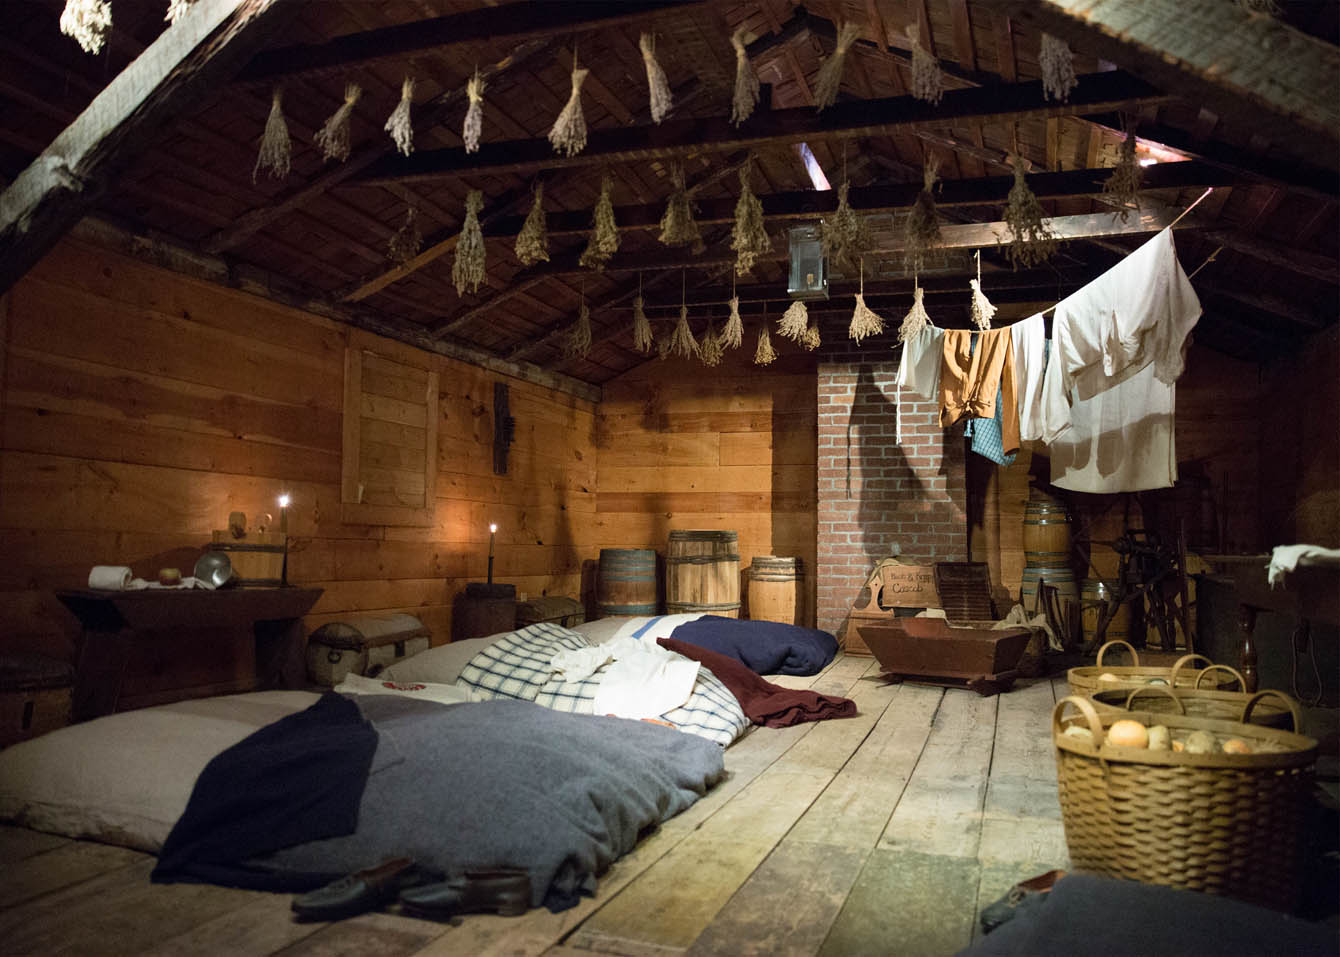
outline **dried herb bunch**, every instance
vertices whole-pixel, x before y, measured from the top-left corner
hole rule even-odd
[[[649,87],[649,111],[654,123],[658,125],[672,107],[672,96],[666,75],[655,56],[655,40],[652,34],[644,32],[640,34],[639,45],[647,74]]]
[[[729,302],[730,310],[728,319],[720,335],[719,340],[724,348],[737,348],[741,346],[743,341],[743,327],[742,320],[739,310],[739,297],[733,295]]]
[[[256,182],[259,172],[266,168],[276,178],[284,178],[290,170],[291,154],[291,139],[286,119],[282,109],[282,88],[276,87],[272,93],[272,103],[258,153],[256,164],[253,170],[252,181]]]
[[[923,187],[909,209],[904,226],[904,256],[907,266],[915,273],[924,268],[927,255],[941,245],[940,228],[933,192],[938,176],[938,162],[933,158],[929,158],[923,168]]]
[[[459,295],[464,295],[468,286],[470,292],[476,291],[485,278],[485,246],[479,221],[478,214],[483,205],[483,196],[480,190],[471,190],[467,196],[465,217],[461,227],[452,273],[455,286]]]
[[[405,220],[388,241],[388,255],[395,262],[403,264],[417,256],[422,246],[422,236],[417,223],[417,209],[413,206],[407,206]]]
[[[847,21],[840,26],[836,40],[835,50],[821,65],[814,84],[814,96],[817,110],[821,111],[835,103],[840,89],[844,65],[848,51],[860,34],[859,24]]]
[[[765,366],[777,359],[777,354],[772,345],[766,317],[760,328],[754,359],[755,364]]]
[[[1136,157],[1136,138],[1132,129],[1127,134],[1120,147],[1118,162],[1110,175],[1103,185],[1103,195],[1120,206],[1119,216],[1124,223],[1128,220],[1130,212],[1133,208],[1138,211],[1142,172]]]
[[[517,236],[514,249],[518,260],[524,265],[529,266],[540,261],[549,261],[546,218],[543,206],[543,183],[535,185],[532,205],[520,231]]]
[[[905,33],[910,43],[913,58],[912,67],[912,81],[911,93],[916,98],[932,104],[938,104],[942,98],[944,90],[943,75],[937,58],[920,44],[917,25],[909,25],[906,29]]]
[[[585,147],[587,139],[587,129],[580,97],[581,87],[590,70],[578,67],[576,57],[574,52],[570,97],[549,131],[548,138],[556,152],[570,157],[580,152]]]
[[[633,343],[636,350],[644,355],[649,354],[656,344],[649,320],[644,311],[644,300],[640,294],[633,299]]]
[[[795,300],[788,308],[779,320],[778,334],[798,343],[803,340],[808,324],[808,310],[803,300]]]
[[[679,318],[670,336],[668,350],[669,354],[685,358],[691,358],[699,355],[700,347],[693,335],[688,322],[686,305],[681,305]]]
[[[742,26],[732,34],[730,41],[736,53],[736,73],[733,91],[731,122],[737,126],[744,122],[752,113],[759,99],[760,83],[749,59],[744,40],[745,31]]]
[[[718,366],[722,361],[724,353],[721,342],[715,330],[714,324],[709,320],[707,329],[700,343],[699,356],[704,365],[710,367]]]
[[[839,187],[837,208],[831,216],[822,218],[820,226],[821,244],[824,255],[832,262],[842,266],[849,272],[853,266],[859,267],[862,256],[872,247],[872,238],[864,218],[856,215],[850,206],[848,200],[849,182],[845,181]]]
[[[899,326],[898,341],[902,342],[920,333],[923,329],[932,324],[924,305],[924,291],[914,280],[913,304]]]
[[[862,261],[860,289],[855,296],[855,302],[853,314],[849,326],[849,337],[859,344],[863,338],[873,335],[878,335],[884,331],[884,320],[868,307],[864,301],[863,272],[863,263]]]
[[[811,351],[817,350],[821,344],[821,337],[816,320],[812,318],[799,341],[799,342],[806,350]]]
[[[741,191],[735,210],[735,219],[732,234],[731,248],[737,252],[736,275],[744,275],[750,272],[759,258],[771,251],[771,241],[764,226],[762,204],[750,187],[751,166],[748,162],[739,172]]]
[[[564,354],[569,358],[585,358],[589,353],[593,340],[589,308],[583,298],[577,318],[564,339]]]
[[[328,118],[323,126],[314,136],[314,142],[322,152],[324,160],[338,159],[342,161],[347,159],[350,153],[350,124],[352,112],[363,91],[359,84],[349,83],[345,89],[344,99],[340,107]]]
[[[482,133],[482,105],[486,82],[477,69],[467,84],[468,108],[463,122],[462,135],[465,151],[471,153],[478,151],[480,138]]]
[[[402,82],[402,97],[384,125],[384,130],[389,133],[399,152],[407,156],[413,152],[413,129],[411,115],[415,82],[413,78],[406,76]]]
[[[678,246],[691,245],[695,252],[701,251],[703,245],[687,192],[683,166],[677,162],[671,165],[672,191],[668,199],[666,208],[660,223],[659,240],[665,245],[674,247]]]
[[[611,193],[613,185],[612,177],[606,172],[602,178],[601,189],[593,214],[593,228],[587,244],[579,259],[579,264],[583,267],[600,271],[618,249],[620,240],[614,216]]]
[[[1059,241],[1054,232],[1046,222],[1045,213],[1038,199],[1026,183],[1023,158],[1014,155],[1011,159],[1014,165],[1014,183],[1009,192],[1003,218],[1010,229],[1012,238],[1006,252],[1015,269],[1022,265],[1027,268],[1038,265],[1048,260],[1058,248]]]
[[[1078,83],[1073,67],[1073,56],[1067,44],[1062,40],[1049,34],[1043,33],[1040,40],[1039,63],[1041,71],[1045,97],[1059,101],[1067,100],[1070,92]]]

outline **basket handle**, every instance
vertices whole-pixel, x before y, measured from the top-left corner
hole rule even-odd
[[[1098,649],[1096,660],[1096,666],[1102,666],[1105,652],[1113,645],[1119,645],[1125,648],[1130,654],[1133,666],[1139,666],[1139,658],[1135,648],[1125,641],[1118,639],[1114,639],[1106,642]]]
[[[1133,688],[1127,697],[1126,704],[1127,711],[1132,710],[1131,704],[1133,699],[1142,692],[1151,692],[1167,694],[1177,705],[1179,715],[1186,715],[1186,710],[1184,704],[1170,686],[1152,685],[1146,685]]]
[[[1204,661],[1208,665],[1213,665],[1213,663],[1208,657],[1198,654],[1192,653],[1183,656],[1176,661],[1172,667],[1169,678],[1169,684],[1175,687],[1177,677],[1180,670],[1186,663],[1196,660]]]
[[[1279,691],[1271,689],[1267,689],[1256,693],[1245,703],[1240,721],[1244,724],[1249,723],[1250,714],[1258,701],[1268,696],[1274,696],[1280,699],[1288,708],[1292,716],[1294,733],[1300,733],[1301,723],[1301,715],[1296,702],[1292,697]]]
[[[1074,704],[1087,720],[1095,745],[1101,747],[1105,738],[1101,720],[1091,702],[1086,697],[1075,695],[1070,695],[1059,700],[1054,707],[1052,722],[1054,738],[1062,735],[1061,718],[1067,704]]]
[[[1240,672],[1230,666],[1222,664],[1213,664],[1199,672],[1192,690],[1199,690],[1203,677],[1213,671],[1224,671],[1230,674],[1239,684],[1241,690],[1245,691],[1245,681]]]

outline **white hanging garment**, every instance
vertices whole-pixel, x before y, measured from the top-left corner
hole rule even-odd
[[[1046,345],[1044,318],[1040,313],[1010,325],[1016,374],[1015,380],[1020,423],[1020,440],[1038,440],[1042,437],[1043,421],[1042,395],[1046,360]]]
[[[943,348],[943,330],[928,325],[904,341],[896,382],[899,388],[927,401],[936,400],[938,395]]]

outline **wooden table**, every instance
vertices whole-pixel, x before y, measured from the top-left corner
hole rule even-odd
[[[323,589],[289,587],[231,588],[214,590],[192,589],[149,589],[134,591],[111,591],[88,589],[57,591],[57,598],[79,619],[83,630],[77,653],[73,706],[75,721],[110,713],[116,710],[130,642],[144,632],[232,627],[250,629],[255,641],[257,687],[262,688],[303,688],[305,679],[300,620],[322,594]]]

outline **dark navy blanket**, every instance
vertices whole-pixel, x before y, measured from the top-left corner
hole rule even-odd
[[[670,637],[736,659],[756,673],[805,676],[817,674],[834,658],[838,649],[836,638],[828,632],[777,622],[732,619],[716,616],[706,616],[677,626]]]

